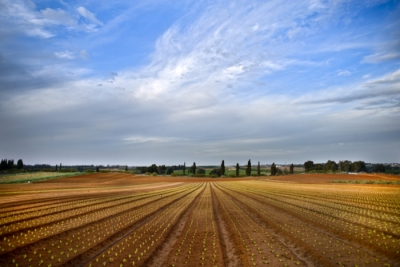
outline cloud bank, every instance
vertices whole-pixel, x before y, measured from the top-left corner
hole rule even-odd
[[[345,159],[384,162],[399,161],[400,67],[397,55],[393,50],[396,45],[396,34],[390,36],[384,32],[395,32],[399,23],[395,16],[400,8],[392,2],[370,1],[360,4],[355,1],[343,3],[312,1],[297,1],[282,5],[279,1],[259,2],[190,2],[184,6],[151,2],[141,5],[119,2],[102,6],[81,5],[74,3],[57,7],[40,7],[26,1],[9,2],[2,0],[3,14],[0,20],[14,31],[1,30],[0,34],[6,38],[0,44],[0,68],[5,71],[0,76],[0,121],[5,127],[0,130],[0,137],[5,141],[0,148],[5,157],[23,158],[30,163],[43,162],[73,164],[178,164],[195,161],[201,164],[218,164],[223,158],[228,164],[245,163],[249,158],[264,163],[339,160]],[[371,19],[367,12],[376,12],[377,19]],[[356,20],[359,16],[368,19],[367,24]],[[18,46],[11,46],[18,39],[22,40]],[[163,21],[157,20],[162,13]]]

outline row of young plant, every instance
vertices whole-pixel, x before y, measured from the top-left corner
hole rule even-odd
[[[92,224],[101,224],[105,227],[101,234],[96,239],[106,238],[108,235],[113,234],[118,227],[118,220],[124,218],[125,220],[124,224],[134,222],[133,218],[137,220],[148,214],[155,209],[172,202],[191,191],[195,190],[198,185],[194,184],[189,184],[177,188],[155,192],[146,198],[135,201],[116,207],[115,206],[100,210],[96,210],[92,212],[61,220],[41,226],[31,227],[14,234],[2,235],[0,242],[0,248],[1,254],[7,253],[20,247],[25,246],[29,243],[36,243],[42,239],[57,239],[66,231],[74,233],[74,229],[80,229]],[[114,219],[117,224],[113,227],[112,231],[108,229],[110,223],[114,224]]]
[[[167,208],[140,227],[132,232],[122,240],[116,243],[101,253],[86,265],[88,267],[114,265],[119,266],[144,266],[151,256],[164,241],[169,232],[179,219],[182,214],[195,199],[204,189],[205,185],[203,184],[178,201],[167,206]]]
[[[68,198],[60,201],[59,196],[55,197],[51,204],[46,204],[46,201],[42,206],[38,206],[25,209],[20,209],[13,212],[0,212],[0,226],[5,225],[10,225],[12,222],[14,228],[19,228],[16,222],[21,221],[25,222],[30,219],[38,219],[44,222],[49,221],[54,221],[52,216],[56,215],[57,216],[69,217],[68,213],[80,214],[86,213],[88,209],[93,211],[94,210],[124,204],[154,195],[153,191],[146,193],[141,193],[137,194],[125,193],[121,196],[110,196],[112,197],[96,196],[88,198],[85,196],[81,196],[76,199]],[[173,192],[177,189],[165,189],[159,192],[161,193]],[[0,229],[0,235],[4,232]],[[135,186],[135,188],[139,188],[141,186]],[[80,199],[84,197],[87,199]]]
[[[320,233],[328,233],[328,235],[343,243],[341,249],[350,251],[356,247],[367,247],[372,248],[377,252],[374,257],[364,251],[362,256],[357,256],[365,259],[369,257],[369,259],[358,263],[369,264],[381,260],[388,260],[394,257],[398,257],[399,245],[399,241],[398,237],[383,232],[384,221],[378,225],[374,225],[367,227],[360,225],[361,220],[351,221],[352,215],[336,217],[332,214],[333,210],[328,211],[316,205],[312,205],[305,199],[301,202],[294,203],[286,198],[278,198],[269,193],[267,187],[263,187],[259,184],[245,185],[245,193],[243,193],[243,186],[238,188],[238,184],[226,184],[221,185],[233,195],[251,207],[259,207],[259,212],[265,215],[265,219],[276,218],[275,224],[281,226],[286,225],[285,222],[290,221],[293,227],[302,229],[297,239],[307,243],[301,235],[307,232],[307,228],[309,233],[316,231]],[[318,243],[325,244],[328,237],[324,237]],[[346,260],[350,261],[353,257],[349,255]],[[332,254],[329,259],[331,260],[336,257]],[[344,255],[339,253],[337,257],[340,258]],[[324,251],[323,255],[328,254],[328,251]],[[349,248],[346,244],[352,244]],[[292,236],[297,233],[291,233]],[[364,222],[371,220],[369,219]]]
[[[207,183],[206,188],[200,200],[196,205],[191,214],[182,234],[174,245],[168,258],[168,266],[193,266],[199,264],[203,266],[223,266],[223,260],[221,247],[218,241],[218,232],[214,215],[214,211],[212,205],[212,201],[210,183]]]
[[[261,224],[249,215],[244,209],[239,206],[223,191],[218,187],[213,186],[213,189],[216,195],[224,213],[224,215],[232,233],[236,240],[236,248],[240,250],[242,259],[244,265],[249,265],[253,266],[270,264],[274,266],[294,266],[303,265],[301,260],[278,239],[276,234],[264,225]]]

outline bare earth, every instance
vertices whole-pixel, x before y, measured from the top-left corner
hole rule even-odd
[[[399,181],[399,176],[368,174],[351,175],[303,174],[286,176],[234,179],[217,179],[139,176],[119,173],[101,173],[97,174],[63,178],[30,184],[3,184],[0,188],[0,266],[120,266],[344,266],[400,266],[400,185],[352,184],[332,184],[331,180],[368,180]]]

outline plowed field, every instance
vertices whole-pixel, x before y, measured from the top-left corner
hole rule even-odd
[[[219,179],[148,177],[116,173],[105,173],[65,178],[32,184],[2,185],[0,189],[0,266],[43,266],[47,267],[60,266],[220,266],[400,266],[400,186],[392,185],[331,184],[312,183],[313,176],[303,176],[304,182],[298,181],[294,175],[289,183],[267,179]]]

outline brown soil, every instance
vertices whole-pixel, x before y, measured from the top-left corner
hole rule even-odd
[[[384,266],[400,266],[400,187],[395,185],[331,184],[331,180],[380,180],[393,181],[400,180],[398,176],[370,174],[346,175],[310,174],[238,179],[216,179],[169,177],[154,177],[117,173],[100,173],[29,184],[2,185],[0,189],[0,267],[9,266],[92,266],[208,266]]]
[[[329,183],[332,181],[342,180],[359,181],[400,181],[400,175],[374,174],[368,174],[362,173],[360,174],[296,174],[292,175],[276,176],[260,177],[262,180],[271,181],[293,182],[298,183]]]

